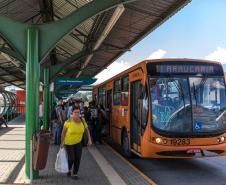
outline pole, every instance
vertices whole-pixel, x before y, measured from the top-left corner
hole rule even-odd
[[[32,163],[32,145],[33,135],[36,133],[37,129],[38,121],[37,123],[38,113],[38,107],[39,91],[40,75],[39,54],[39,32],[37,28],[33,27],[29,27],[27,30],[27,53],[26,74],[26,134],[25,132],[26,140],[25,162],[25,173],[27,178],[29,179],[33,179],[37,177],[38,175],[38,171],[33,170]]]
[[[43,108],[43,119],[44,129],[49,129],[49,111],[50,107],[49,94],[49,76],[50,78],[49,68],[44,68],[44,90],[43,97],[44,95]]]

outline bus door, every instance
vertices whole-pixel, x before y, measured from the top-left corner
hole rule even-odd
[[[141,107],[139,99],[140,99],[140,95],[142,90],[142,85],[140,80],[131,83],[130,96],[131,94],[130,109],[130,133],[131,149],[132,149],[140,153],[140,145],[141,127],[141,118],[140,113]]]
[[[106,107],[107,109],[106,114],[107,112],[108,121],[107,126],[108,134],[110,134],[110,136],[113,136],[109,133],[111,133],[110,130],[111,126],[112,122],[111,124],[112,120],[111,122],[112,118],[111,120],[112,114],[112,90],[113,89],[107,91],[107,103]]]

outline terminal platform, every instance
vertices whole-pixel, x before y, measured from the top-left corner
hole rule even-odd
[[[25,127],[24,123],[25,117],[21,116],[8,123],[9,128],[1,127],[0,130],[0,184],[10,185],[11,184],[23,184],[62,185],[78,184],[79,185],[142,185],[155,184],[137,169],[118,154],[110,147],[106,144],[100,145],[94,145],[90,147],[84,147],[79,172],[78,171],[79,178],[76,180],[69,177],[65,174],[61,174],[55,171],[54,165],[59,147],[51,144],[50,146],[47,165],[45,169],[39,171],[39,178],[31,181],[26,180],[24,174],[25,152]]]

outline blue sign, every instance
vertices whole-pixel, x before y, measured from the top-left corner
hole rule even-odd
[[[75,90],[65,90],[57,92],[59,94],[75,94],[79,91]]]
[[[195,130],[201,130],[202,128],[202,123],[198,121],[195,121]]]
[[[97,79],[87,78],[60,78],[62,79],[58,79],[54,82],[58,85],[71,85],[76,86],[89,85],[94,83]]]

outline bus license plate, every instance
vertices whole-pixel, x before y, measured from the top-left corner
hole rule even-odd
[[[201,149],[196,148],[194,149],[189,149],[187,150],[187,154],[194,154],[201,153]]]
[[[178,139],[172,139],[170,140],[171,144],[172,145],[179,146],[183,146],[190,145],[190,139],[185,138],[187,139],[180,138]]]

